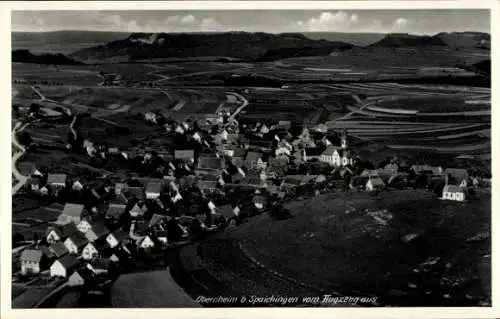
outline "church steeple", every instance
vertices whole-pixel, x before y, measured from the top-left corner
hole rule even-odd
[[[347,131],[348,130],[344,129],[341,136],[341,145],[342,149],[347,149],[348,147],[347,135]]]

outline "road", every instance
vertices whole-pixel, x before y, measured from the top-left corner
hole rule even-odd
[[[235,111],[229,118],[230,121],[234,120],[236,116],[237,115],[249,104],[248,100],[243,96],[237,93],[233,92],[229,93],[235,96],[243,102],[241,106],[236,109]]]
[[[25,184],[28,180],[29,176],[22,175],[18,170],[16,165],[18,160],[25,154],[26,148],[18,142],[17,137],[17,133],[21,132],[31,123],[22,124],[21,122],[17,122],[14,127],[12,131],[12,143],[14,148],[19,149],[19,152],[16,152],[12,158],[12,172],[14,176],[17,181],[16,185],[13,186],[12,191],[13,195],[17,193]]]

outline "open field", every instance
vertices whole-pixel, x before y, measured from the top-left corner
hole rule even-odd
[[[433,194],[422,191],[394,191],[374,197],[366,194],[327,194],[311,200],[293,202],[286,206],[295,214],[293,218],[283,221],[273,221],[267,216],[263,215],[200,244],[198,254],[208,270],[215,273],[215,277],[238,291],[248,294],[272,293],[276,287],[275,281],[255,272],[248,273],[249,261],[242,256],[241,249],[270,270],[310,286],[309,293],[316,289],[348,295],[377,295],[379,303],[403,305],[418,301],[419,305],[450,304],[473,304],[485,298],[489,293],[487,287],[481,287],[478,278],[488,275],[476,267],[491,250],[489,242],[467,243],[467,239],[481,232],[489,232],[489,194],[466,204],[439,201]],[[252,276],[251,286],[245,284],[246,276]],[[475,209],[476,213],[470,216],[471,206]],[[444,294],[450,294],[451,298],[447,299]],[[469,301],[466,294],[474,297]]]
[[[40,300],[53,290],[53,287],[45,288],[32,288],[30,287],[24,292],[12,301],[12,308],[32,308]]]
[[[13,80],[25,80],[33,84],[41,84],[43,81],[65,86],[72,85],[96,85],[103,81],[95,72],[88,70],[71,69],[34,64],[14,63],[13,62],[12,67]]]
[[[159,271],[153,271],[141,273],[124,274],[119,277],[113,285],[111,289],[111,301],[113,307],[124,308],[129,308],[146,307],[150,308],[167,307],[199,307],[177,284],[172,278],[168,270],[163,270]]]

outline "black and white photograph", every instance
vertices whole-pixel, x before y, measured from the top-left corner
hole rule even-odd
[[[340,9],[237,8],[143,9],[56,9],[11,10],[10,77],[2,79],[11,86],[10,127],[12,180],[10,225],[1,225],[11,232],[9,256],[11,309],[168,308],[285,308],[492,307],[492,18],[490,8],[351,8],[348,2]]]

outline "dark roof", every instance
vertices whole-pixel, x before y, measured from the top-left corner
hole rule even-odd
[[[146,192],[155,193],[160,193],[162,188],[162,183],[158,182],[148,182],[147,186],[146,187]]]
[[[200,156],[197,167],[199,168],[218,169],[223,169],[225,165],[223,159],[219,158],[215,156]]]
[[[48,184],[57,183],[66,183],[67,177],[67,175],[65,174],[48,174],[47,181]]]
[[[58,258],[68,253],[69,252],[63,242],[56,242],[49,247],[50,251]]]
[[[369,179],[369,176],[353,176],[351,180],[352,185],[357,187],[360,186],[365,186]]]
[[[88,243],[88,240],[86,236],[79,232],[73,234],[68,238],[79,248],[80,248],[84,246]]]
[[[108,228],[101,223],[96,223],[91,226],[91,229],[84,235],[90,240],[94,240],[103,237],[109,233],[109,232]]]
[[[322,154],[323,152],[323,148],[317,147],[312,147],[310,148],[305,148],[305,152],[306,156],[318,156]]]
[[[106,217],[111,218],[120,218],[121,215],[125,212],[126,208],[126,206],[119,204],[110,204],[108,209],[106,213]]]
[[[111,263],[112,262],[108,259],[102,258],[95,258],[90,261],[90,264],[94,269],[109,270]]]
[[[80,204],[68,203],[66,203],[63,210],[62,215],[64,215],[72,217],[81,217],[84,209],[84,206]]]
[[[128,237],[128,234],[122,230],[120,229],[114,231],[110,234],[119,242],[120,242]]]
[[[468,179],[469,176],[467,171],[466,169],[452,168],[447,168],[444,173],[450,175],[450,177],[457,180],[458,181],[460,181]]]
[[[217,181],[205,180],[198,180],[197,185],[200,189],[215,188],[219,187],[218,186],[218,182]]]
[[[42,258],[42,251],[37,249],[26,249],[22,251],[20,258],[21,261],[36,262],[40,262]]]
[[[455,185],[447,185],[443,188],[443,192],[460,193],[464,193],[464,190],[461,188]]]
[[[71,255],[66,255],[62,257],[56,260],[61,263],[63,267],[67,269],[71,269],[75,267],[80,263],[78,259],[75,257]]]
[[[157,214],[153,214],[153,215],[150,220],[148,226],[151,227],[161,222],[166,220],[166,216]]]
[[[39,176],[36,176],[28,178],[27,183],[27,184],[32,185],[41,185],[41,178]]]
[[[272,141],[262,140],[256,140],[254,139],[249,141],[249,146],[255,148],[271,148],[273,143]]]
[[[379,185],[381,186],[385,185],[385,184],[381,178],[377,176],[373,177],[369,177],[369,181],[371,180],[372,185],[377,186],[375,185]]]
[[[78,229],[74,223],[69,223],[58,227],[59,232],[62,237],[67,237],[78,232],[79,232]]]
[[[340,153],[340,149],[342,149],[338,146],[332,145],[329,145],[322,154],[325,155],[329,155],[331,156],[336,151]]]
[[[177,159],[189,159],[194,158],[194,152],[191,148],[190,150],[175,150],[174,153],[174,158]]]
[[[233,156],[232,156],[233,158],[237,157],[240,158],[238,157],[244,158],[246,153],[247,152],[243,149],[239,147],[235,147],[237,148],[234,148]]]
[[[126,187],[126,189],[125,189],[128,194],[132,195],[138,199],[144,199],[145,195],[144,187]]]
[[[235,216],[233,211],[233,207],[230,205],[224,205],[217,208],[217,212],[221,214],[224,218],[228,219],[233,217]]]

